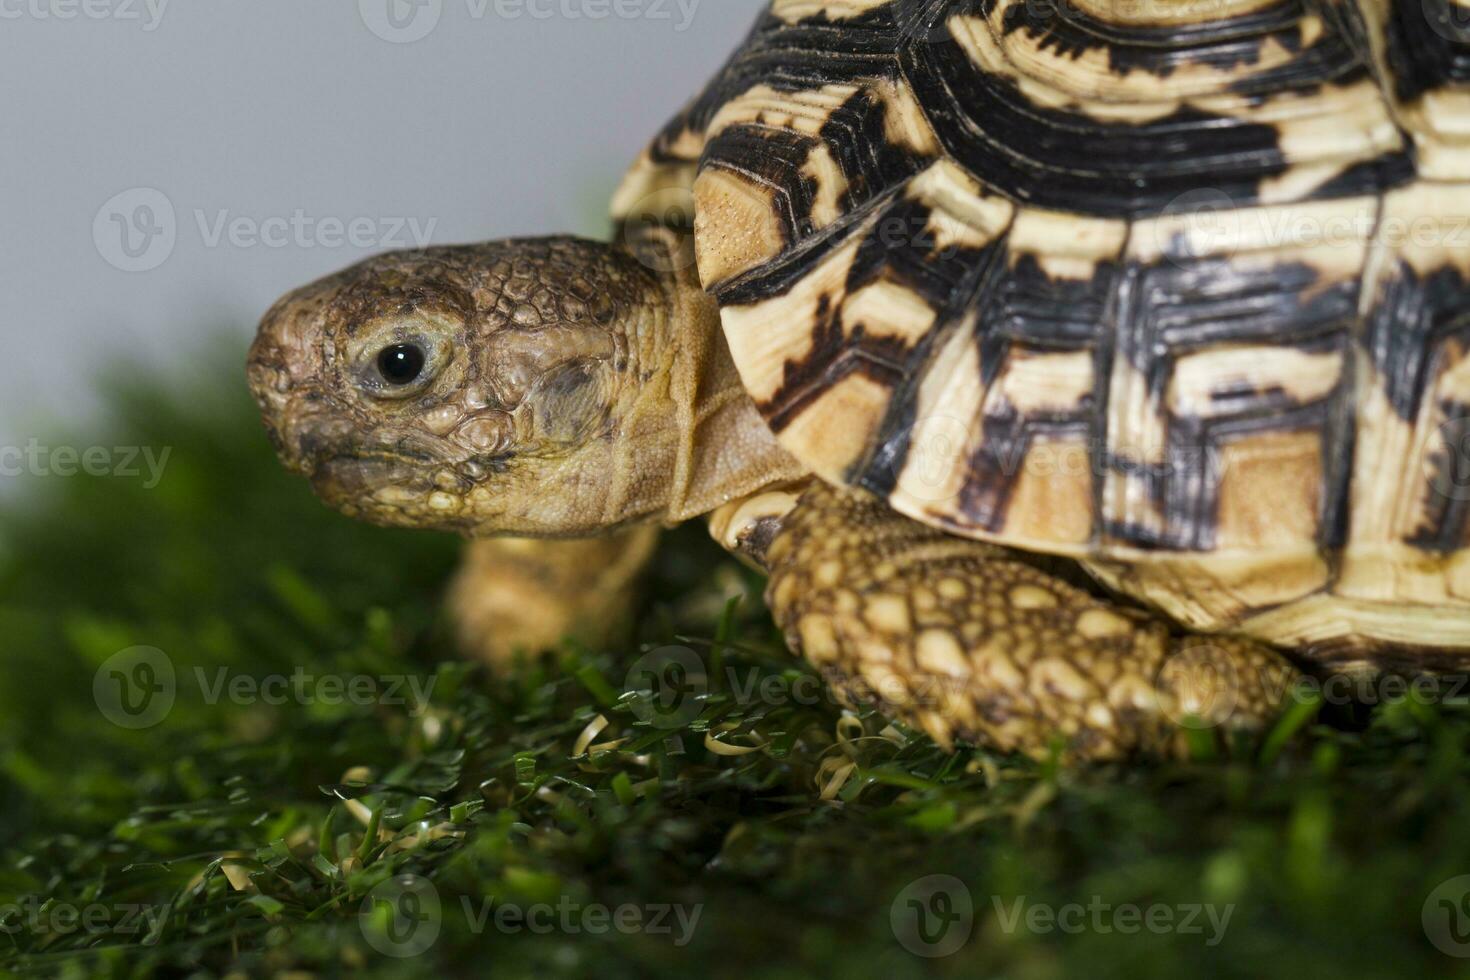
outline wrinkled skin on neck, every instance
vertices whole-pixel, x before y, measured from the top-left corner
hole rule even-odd
[[[768,484],[798,476],[801,468],[777,446],[742,389],[722,339],[713,302],[669,262],[651,261],[649,242],[636,255],[622,248],[568,238],[546,238],[383,254],[283,297],[267,314],[250,351],[248,377],[273,443],[287,467],[306,475],[321,498],[347,515],[385,525],[445,529],[470,535],[585,536],[643,520],[682,521]]]

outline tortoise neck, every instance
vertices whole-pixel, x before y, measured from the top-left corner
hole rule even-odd
[[[669,522],[680,522],[704,515],[736,499],[800,478],[807,470],[780,446],[743,386],[725,341],[716,304],[702,289],[684,287],[682,293],[671,389],[676,408],[680,441],[668,511]]]
[[[627,502],[609,499],[610,511],[626,515],[635,512],[671,525],[702,516],[734,500],[802,476],[806,469],[779,446],[742,384],[723,336],[717,304],[700,286],[689,239],[665,228],[646,229],[622,243],[657,279],[663,296],[638,324],[628,324],[625,336],[630,369],[635,375],[631,405],[623,415],[616,471],[642,477],[617,480],[611,498],[629,497]]]

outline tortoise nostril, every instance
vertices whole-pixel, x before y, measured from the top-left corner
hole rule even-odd
[[[324,454],[329,447],[328,441],[319,432],[310,431],[300,435],[297,441],[297,452],[300,457],[316,457]]]

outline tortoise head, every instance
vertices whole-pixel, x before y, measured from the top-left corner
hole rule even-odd
[[[657,432],[667,430],[672,314],[679,307],[667,281],[623,249],[582,240],[549,237],[380,255],[293,292],[267,312],[249,355],[248,378],[274,445],[286,466],[307,476],[322,499],[346,514],[384,525],[439,528],[472,534],[573,535],[600,530],[655,513],[661,504],[657,474],[647,468],[672,450],[657,443]]]

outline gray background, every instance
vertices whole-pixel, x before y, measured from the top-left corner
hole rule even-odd
[[[0,232],[5,382],[0,385],[0,446],[55,432],[57,419],[91,425],[99,412],[90,380],[101,365],[127,356],[160,366],[169,377],[202,363],[206,341],[228,330],[243,338],[277,295],[372,252],[413,244],[408,228],[391,241],[392,219],[416,219],[438,243],[567,231],[603,236],[607,199],[624,169],[660,125],[711,76],[748,29],[765,0],[168,0],[156,21],[145,0],[0,0],[0,75],[8,98],[0,119]],[[367,219],[368,248],[332,240],[352,219]],[[299,212],[313,221],[301,235],[278,222]],[[209,241],[223,214],[243,232]],[[252,229],[286,233],[279,247],[251,238]],[[171,206],[173,234],[144,238],[139,229],[162,229]],[[137,259],[121,250],[125,227]],[[395,3],[402,33],[385,17]]]

